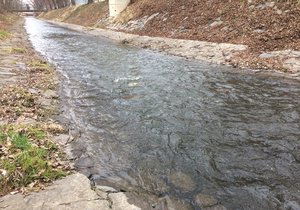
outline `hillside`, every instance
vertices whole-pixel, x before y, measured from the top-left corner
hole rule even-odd
[[[126,21],[137,19],[154,14],[158,14],[153,19],[149,20],[142,30],[135,30],[134,32],[142,34],[149,34],[157,36],[165,36],[174,38],[193,39],[210,41],[215,42],[226,42],[238,44],[247,44],[255,51],[276,50],[291,49],[300,50],[300,5],[296,1],[284,2],[268,2],[260,0],[251,1],[251,0],[246,1],[234,0],[230,1],[218,0],[194,1],[196,0],[163,0],[158,4],[150,0],[136,0],[136,2],[129,6],[127,10],[127,17],[131,17]]]
[[[197,0],[164,0],[157,2],[150,0],[134,0],[124,12],[114,19],[108,18],[108,1],[104,2],[70,9],[64,9],[57,11],[53,11],[47,14],[43,14],[42,17],[50,19],[61,17],[61,11],[65,12],[64,17],[61,21],[89,26],[94,26],[143,35],[207,41],[221,43],[245,44],[249,46],[249,49],[230,61],[235,66],[284,69],[281,61],[283,56],[266,56],[262,58],[257,57],[264,52],[286,50],[300,50],[300,4],[298,0],[279,0],[275,1],[255,0],[249,0],[245,1],[237,0],[207,0],[203,1]]]

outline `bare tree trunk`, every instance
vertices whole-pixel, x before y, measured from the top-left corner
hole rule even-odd
[[[23,2],[20,0],[0,0],[0,10],[18,10],[23,8]]]
[[[53,5],[53,9],[57,9],[58,8],[57,1],[58,0],[52,0]]]
[[[49,10],[61,8],[68,6],[74,3],[75,3],[75,0],[30,0],[31,4],[35,9],[40,10]],[[4,0],[0,0],[0,2],[2,1]],[[17,0],[19,1],[21,0]]]

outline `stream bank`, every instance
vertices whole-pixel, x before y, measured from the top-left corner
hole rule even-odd
[[[220,0],[210,1],[169,1],[153,2],[149,0],[134,0],[121,14],[114,18],[108,16],[108,1],[85,5],[60,9],[41,14],[40,17],[44,19],[80,25],[93,28],[99,28],[126,33],[123,38],[124,42],[142,47],[160,50],[173,54],[190,58],[203,59],[219,63],[224,63],[238,68],[255,69],[262,71],[276,70],[292,77],[299,77],[300,67],[300,41],[299,37],[300,19],[300,4],[295,1],[274,1],[254,0],[242,1],[234,0],[229,2]],[[228,54],[226,49],[221,60],[218,51],[214,50],[216,45],[225,45],[220,43],[226,43],[238,46],[243,46],[243,50],[239,49]],[[155,40],[141,43],[126,39],[127,33],[149,37]],[[200,41],[199,45],[194,45],[188,40]],[[170,38],[172,42],[166,41]],[[206,51],[212,49],[211,53]]]
[[[44,20],[50,23],[88,34],[111,39],[121,44],[139,47],[145,49],[149,49],[171,55],[178,56],[188,59],[192,59],[206,62],[214,64],[220,64],[230,66],[232,66],[240,71],[248,71],[248,73],[255,73],[277,75],[288,78],[300,79],[300,51],[289,50],[281,51],[275,51],[266,53],[262,53],[259,57],[269,59],[279,59],[284,62],[282,64],[286,70],[280,71],[273,69],[264,68],[257,66],[253,69],[247,67],[243,68],[236,63],[231,63],[232,60],[237,59],[238,55],[245,53],[248,49],[248,45],[243,45],[224,43],[217,43],[193,40],[179,39],[146,36],[105,29],[82,26],[80,25],[50,20]],[[247,62],[240,57],[238,63]]]
[[[90,181],[86,176],[74,171],[72,165],[62,153],[70,137],[66,134],[66,129],[51,117],[57,114],[57,108],[59,101],[57,93],[57,87],[60,82],[53,66],[49,65],[32,47],[27,34],[24,28],[24,19],[8,13],[2,16],[6,26],[1,28],[8,35],[0,41],[0,92],[1,96],[0,103],[0,152],[1,156],[0,167],[0,179],[1,183],[0,200],[0,208],[8,210],[41,209],[89,209],[93,210],[104,209],[140,209],[128,203],[125,195],[111,188],[107,188],[99,186],[92,187]],[[48,165],[45,169],[43,168],[31,177],[27,172],[23,172],[20,167],[14,171],[10,171],[3,162],[9,156],[8,160],[11,164],[15,164],[16,158],[20,156],[13,147],[15,139],[22,141],[32,149],[28,152],[42,151],[45,147],[50,152],[39,161],[48,161]],[[52,179],[47,175],[42,173],[50,168],[54,168],[51,172]],[[24,177],[24,181],[20,181],[20,185],[15,186],[11,183],[16,183]],[[22,151],[23,146],[17,146],[17,152]],[[25,179],[33,179],[31,182],[25,181]],[[33,161],[31,165],[37,164]],[[61,180],[54,181],[56,178]]]

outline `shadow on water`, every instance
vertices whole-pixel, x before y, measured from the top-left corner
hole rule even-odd
[[[242,73],[238,74],[228,67],[211,65],[194,61],[190,61],[145,50],[121,46],[109,40],[69,30],[32,18],[27,18],[25,27],[35,48],[57,66],[61,74],[61,87],[60,92],[63,116],[69,122],[72,135],[76,137],[72,144],[78,170],[87,175],[91,174],[98,184],[107,184],[127,192],[131,198],[138,198],[143,209],[223,209],[291,209],[300,209],[300,152],[300,87],[298,82],[273,76],[253,75]]]

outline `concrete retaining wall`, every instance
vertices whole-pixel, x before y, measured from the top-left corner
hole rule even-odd
[[[127,6],[130,2],[130,0],[109,0],[109,12],[111,17],[114,17],[123,11]]]

